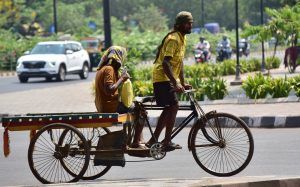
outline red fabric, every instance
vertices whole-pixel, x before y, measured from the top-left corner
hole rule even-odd
[[[298,47],[296,46],[292,46],[294,47],[290,47],[286,49],[285,53],[284,62],[286,68],[288,66],[287,62],[288,64],[287,59],[289,55],[292,62],[293,62],[294,66],[296,66],[296,62],[298,55]]]
[[[4,156],[7,157],[9,155],[10,151],[9,142],[10,144],[9,138],[8,129],[6,128],[3,135],[3,148]]]

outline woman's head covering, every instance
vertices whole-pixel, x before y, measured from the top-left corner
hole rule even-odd
[[[126,58],[127,54],[126,48],[119,46],[111,46],[105,51],[99,63],[98,68],[97,70],[101,69],[103,66],[110,65],[113,59],[114,60],[122,66]]]

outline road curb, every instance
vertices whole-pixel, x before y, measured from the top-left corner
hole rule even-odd
[[[253,128],[293,128],[300,127],[300,116],[239,116],[247,125],[248,127]],[[157,121],[159,117],[150,117],[149,120],[151,126],[156,126]],[[179,125],[185,118],[186,117],[177,117],[175,126]],[[192,120],[188,125],[189,127],[193,125],[194,124],[194,120]]]
[[[15,71],[9,72],[11,71],[3,72],[1,70],[0,74],[0,78],[1,77],[13,76],[17,75]]]
[[[209,100],[201,101],[198,103],[202,106],[203,105],[215,105],[234,104],[244,105],[251,104],[269,104],[282,103],[286,103],[299,102],[300,100],[300,98],[294,95],[291,96],[279,98],[274,98],[256,99],[251,99],[243,97],[239,98],[231,98],[220,100]],[[183,102],[181,103],[185,103],[187,102]]]

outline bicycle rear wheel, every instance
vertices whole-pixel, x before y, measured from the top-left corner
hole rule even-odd
[[[46,184],[53,183],[60,183],[75,182],[79,180],[83,175],[87,169],[90,157],[89,147],[82,133],[72,126],[67,124],[55,123],[57,124],[51,124],[44,127],[40,130],[37,133],[33,138],[30,143],[28,153],[28,160],[30,168],[35,177],[41,182]],[[73,175],[69,174],[72,170]],[[64,134],[63,137],[65,138],[61,138],[62,134]]]
[[[244,121],[237,117],[233,115],[225,113],[214,113],[206,116],[206,119],[200,120],[196,123],[206,123],[204,124],[196,124],[191,137],[191,148],[193,156],[199,166],[207,172],[213,175],[218,176],[231,176],[236,174],[243,170],[249,163],[253,155],[254,147],[253,138],[251,133]]]
[[[100,142],[101,140],[101,136],[102,136],[111,132],[110,131],[108,128],[104,127],[101,127],[97,128],[80,128],[79,130],[84,136],[90,145],[91,149],[91,151],[96,149],[99,140]],[[91,153],[90,158],[89,165],[85,173],[82,178],[84,180],[94,180],[102,176],[107,173],[111,166],[104,166],[98,165],[100,166],[94,166],[94,161],[95,155]]]

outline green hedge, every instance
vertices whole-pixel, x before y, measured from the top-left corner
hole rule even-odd
[[[250,76],[243,82],[242,87],[242,88],[245,92],[247,97],[251,99],[256,99],[265,98],[269,95],[273,98],[288,97],[292,89],[294,89],[297,97],[300,97],[300,76],[298,76],[290,78],[284,77],[286,78],[273,78],[269,76],[265,77],[260,73],[259,73],[254,76]]]

